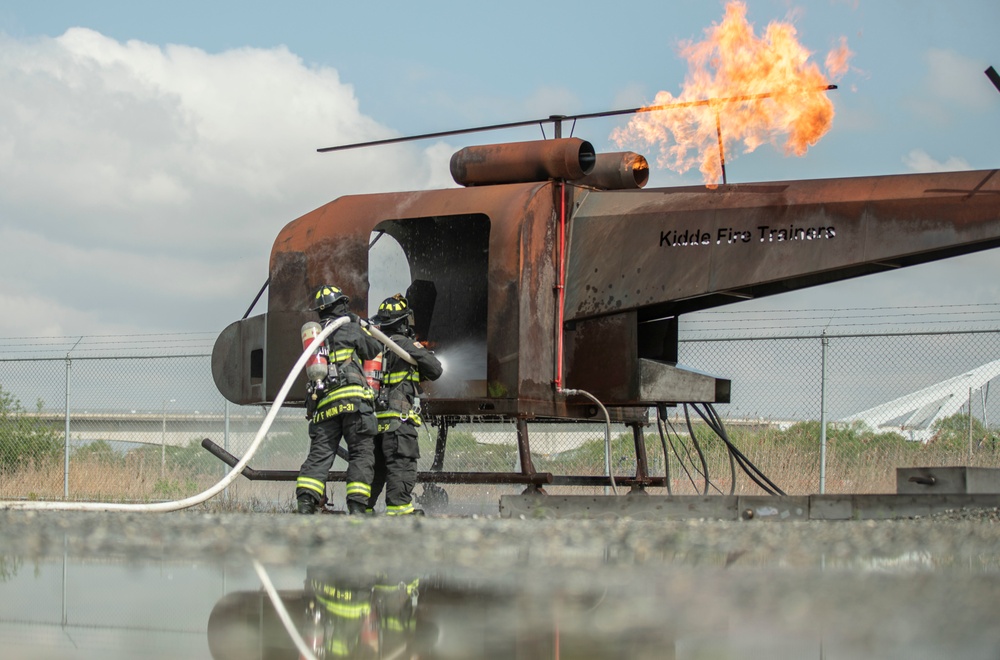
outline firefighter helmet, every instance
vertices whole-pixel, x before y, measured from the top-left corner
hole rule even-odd
[[[413,322],[412,312],[405,297],[400,294],[396,294],[395,296],[385,299],[379,306],[377,315],[372,320],[374,324],[380,327],[386,328],[405,327],[399,324],[405,320],[407,326],[411,326]]]
[[[322,285],[315,291],[310,308],[313,311],[320,311],[326,308],[331,307],[341,302],[345,304],[349,303],[350,299],[340,288],[332,285]]]

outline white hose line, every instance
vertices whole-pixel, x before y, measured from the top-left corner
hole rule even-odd
[[[312,353],[316,351],[333,331],[347,323],[350,319],[346,316],[338,319],[323,329],[298,359],[278,393],[255,438],[244,456],[223,479],[214,486],[196,495],[177,501],[141,504],[132,503],[59,502],[45,501],[0,501],[0,510],[94,511],[143,512],[164,512],[175,511],[203,503],[223,490],[233,481],[241,475],[268,431],[276,415],[284,401],[297,375],[301,372]]]
[[[386,345],[389,349],[400,357],[409,364],[413,366],[418,366],[416,360],[403,349],[394,342],[374,325],[361,320],[362,325],[368,329],[374,337]]]
[[[605,439],[605,454],[608,467],[608,474],[613,492],[618,496],[618,492],[613,472],[613,467],[611,463],[610,418],[605,406],[594,396],[588,392],[576,389],[560,389],[559,391],[565,395],[581,395],[586,397],[593,401],[602,411],[606,420]]]
[[[265,569],[257,559],[253,557],[251,549],[247,547],[247,551],[251,554],[251,561],[260,581],[266,592],[285,630],[300,653],[300,658],[307,660],[317,660],[315,655],[302,637],[270,579]]]

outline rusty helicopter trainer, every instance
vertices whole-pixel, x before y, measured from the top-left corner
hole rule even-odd
[[[315,316],[306,307],[308,293],[323,282],[337,282],[362,317],[368,307],[370,245],[384,233],[398,241],[412,275],[407,295],[416,314],[418,336],[446,354],[450,347],[476,347],[479,371],[439,389],[428,383],[423,413],[438,429],[432,470],[418,475],[424,483],[513,483],[537,490],[547,485],[606,485],[608,476],[633,489],[664,485],[664,477],[648,474],[643,427],[650,423],[649,412],[680,404],[700,404],[711,414],[711,404],[730,402],[730,380],[678,366],[678,320],[685,313],[918,264],[1000,246],[1000,176],[993,170],[730,184],[646,189],[649,172],[646,158],[634,152],[600,153],[583,139],[561,137],[561,117],[553,116],[554,139],[465,147],[451,157],[451,173],[459,188],[343,196],[287,224],[275,238],[270,257],[266,312],[231,323],[218,337],[211,362],[219,392],[235,404],[270,404],[300,352],[299,328]],[[637,458],[634,475],[593,476],[538,473],[532,465],[528,428],[531,421],[606,420],[632,427]],[[449,473],[443,469],[449,424],[470,419],[515,420],[520,472]],[[249,478],[294,480],[295,472],[245,469]],[[301,379],[287,397],[290,405],[303,405],[305,382]],[[236,459],[206,439],[205,447],[232,466]],[[782,492],[754,478],[768,493]],[[715,428],[736,455],[719,423]]]

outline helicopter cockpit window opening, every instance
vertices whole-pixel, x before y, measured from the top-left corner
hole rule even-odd
[[[431,348],[445,365],[445,372],[440,380],[427,384],[435,398],[485,396],[487,377],[487,334],[489,243],[490,221],[483,213],[461,215],[387,220],[380,223],[373,230],[369,244],[369,307],[396,293],[404,293],[414,314],[416,337]]]

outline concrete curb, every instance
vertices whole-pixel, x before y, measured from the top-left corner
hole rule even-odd
[[[929,516],[936,513],[964,508],[983,509],[1000,507],[1000,494],[941,495],[937,494],[902,495],[896,494],[859,494],[792,496],[571,496],[529,494],[502,496],[500,500],[500,517],[505,518],[545,518],[607,519],[626,518],[648,520],[682,520],[699,519],[744,521],[871,520],[904,519]]]

